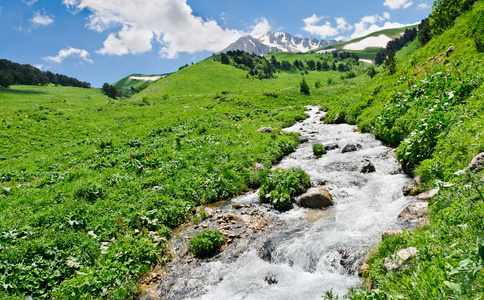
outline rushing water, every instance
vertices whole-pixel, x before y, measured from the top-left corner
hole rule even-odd
[[[308,119],[284,130],[300,133],[311,138],[309,142],[302,145],[278,164],[277,168],[300,167],[310,175],[312,181],[322,184],[333,196],[334,206],[324,210],[316,210],[297,207],[287,212],[281,213],[259,204],[256,191],[231,200],[220,208],[220,212],[231,212],[233,203],[250,204],[263,212],[270,225],[265,229],[227,247],[222,253],[212,260],[193,262],[188,267],[186,263],[173,264],[168,270],[163,289],[158,287],[157,296],[166,299],[188,298],[199,299],[320,299],[324,292],[330,290],[342,296],[348,293],[348,288],[361,285],[362,281],[356,276],[359,262],[367,250],[381,239],[381,233],[386,230],[401,228],[405,225],[398,222],[397,216],[414,198],[402,196],[402,187],[410,180],[401,171],[392,150],[376,140],[372,135],[357,133],[354,125],[324,125],[319,118],[323,116],[316,107],[310,107]],[[320,158],[314,158],[312,151],[312,143],[339,145]],[[348,142],[355,142],[361,145],[358,151],[342,153],[341,149]],[[376,173],[360,173],[362,164],[369,160],[375,167]]]

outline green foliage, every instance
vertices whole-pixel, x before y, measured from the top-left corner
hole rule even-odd
[[[322,155],[326,154],[326,150],[323,144],[319,143],[315,143],[312,145],[313,153],[314,155],[318,157],[322,156]]]
[[[304,77],[303,77],[302,81],[300,83],[300,92],[307,95],[308,94],[310,93],[310,89],[309,86]]]
[[[396,61],[395,57],[394,52],[390,50],[388,53],[386,58],[384,62],[385,67],[391,76],[392,75],[396,72]]]
[[[189,242],[188,246],[190,251],[198,256],[203,258],[212,256],[220,251],[221,246],[225,243],[225,237],[221,233],[216,230],[210,231],[212,230],[207,230],[198,234],[193,238]]]
[[[288,170],[278,169],[271,172],[262,182],[259,192],[259,198],[262,203],[270,203],[277,209],[283,211],[292,208],[292,202],[295,196],[302,194],[304,190],[310,186],[310,178],[305,172],[298,168],[292,168]]]
[[[430,20],[430,25],[434,34],[439,35],[441,34],[454,23],[455,19],[463,13],[471,9],[473,4],[477,0],[434,0],[433,8]]]

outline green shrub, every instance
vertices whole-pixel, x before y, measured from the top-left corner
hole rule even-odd
[[[306,188],[310,187],[310,177],[304,171],[299,168],[292,168],[288,170],[278,169],[272,172],[264,179],[263,179],[261,187],[259,191],[259,198],[262,203],[271,203],[277,210],[287,210],[292,208],[292,202],[295,196],[302,194]]]
[[[225,242],[225,237],[221,233],[216,230],[210,231],[212,230],[207,230],[197,235],[192,239],[191,239],[188,246],[189,250],[195,254],[199,257],[207,257],[212,256],[217,253]]]
[[[322,155],[326,154],[326,150],[323,144],[319,143],[314,143],[312,147],[314,155],[318,157],[322,156]]]

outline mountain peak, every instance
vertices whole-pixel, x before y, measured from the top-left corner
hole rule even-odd
[[[300,38],[287,33],[276,31],[270,31],[257,38],[250,36],[244,36],[220,52],[224,52],[239,50],[258,55],[264,55],[270,52],[275,52],[279,51],[288,52],[307,52],[331,44],[336,43],[336,41],[330,41],[322,40],[320,41],[314,38]]]

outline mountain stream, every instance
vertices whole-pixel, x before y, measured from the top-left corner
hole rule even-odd
[[[281,213],[259,203],[257,190],[206,209],[214,216],[197,224],[187,224],[174,233],[171,244],[174,259],[165,268],[156,270],[144,285],[145,294],[140,299],[320,299],[326,290],[342,296],[349,293],[349,288],[361,286],[363,282],[357,275],[357,269],[362,258],[371,246],[379,242],[383,231],[407,227],[397,217],[404,207],[416,199],[402,196],[402,187],[411,180],[401,171],[392,149],[385,146],[371,135],[357,132],[355,126],[345,124],[335,125],[322,124],[321,118],[325,115],[313,106],[308,109],[309,118],[284,130],[299,133],[309,138],[309,142],[300,145],[295,152],[284,158],[276,167],[283,168],[300,167],[310,175],[314,188],[325,187],[331,194],[335,205],[321,210],[296,207],[288,211]],[[226,235],[228,242],[221,253],[210,259],[196,259],[187,250],[187,240],[205,228],[217,229]],[[320,158],[313,157],[312,144],[317,142],[333,148]],[[372,173],[362,173],[361,168],[368,160],[373,164],[376,171]],[[348,143],[358,143],[357,151],[343,153],[342,148]]]

